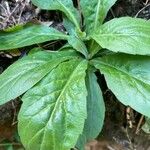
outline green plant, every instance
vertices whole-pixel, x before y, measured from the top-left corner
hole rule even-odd
[[[68,34],[60,32],[53,28],[40,25],[29,24],[12,29],[0,32],[0,50],[8,50],[27,46],[47,41],[63,39],[69,42],[58,51],[46,51],[41,48],[37,48],[33,50],[26,56],[14,63],[0,75],[0,104],[3,104],[10,100],[15,98],[25,93],[22,97],[23,104],[18,117],[19,121],[18,130],[23,144],[27,150],[68,150],[76,146],[78,149],[83,149],[85,143],[98,135],[102,128],[104,120],[105,108],[101,90],[97,82],[97,78],[95,74],[95,70],[100,70],[100,73],[104,75],[108,86],[116,96],[123,104],[131,106],[132,108],[150,118],[150,27],[150,22],[145,20],[127,17],[117,18],[102,24],[106,16],[108,11],[117,0],[80,0],[79,12],[73,5],[72,0],[32,0],[33,4],[42,9],[51,10],[58,10],[63,12],[63,22]],[[82,22],[81,16],[85,17]]]

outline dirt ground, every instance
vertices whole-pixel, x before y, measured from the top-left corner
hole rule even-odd
[[[105,124],[102,132],[96,140],[89,142],[86,146],[85,150],[150,150],[150,135],[142,131],[141,128],[145,121],[144,116],[136,112],[130,108],[124,106],[116,100],[115,96],[107,89],[106,83],[102,83],[102,87],[105,99],[106,107],[106,115]],[[28,22],[39,22],[56,28],[61,31],[65,29],[63,27],[60,13],[53,11],[42,11],[31,4],[30,0],[0,0],[0,29],[2,30],[17,24],[24,24]],[[19,98],[4,105],[0,106],[0,150],[16,150],[18,149],[23,150],[17,132],[17,116],[21,103],[20,98]],[[146,19],[150,19],[150,0],[118,0],[118,1],[109,12],[106,20],[109,20],[115,17],[127,16],[138,17]],[[16,51],[4,53],[0,51],[0,73],[21,56],[26,51],[22,48],[21,51]],[[44,45],[46,48],[55,47],[62,44],[61,42],[56,42],[54,43],[47,43]],[[98,74],[97,77],[103,77]]]

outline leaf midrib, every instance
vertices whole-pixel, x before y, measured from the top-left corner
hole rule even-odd
[[[101,64],[111,68],[113,68],[118,71],[122,72],[122,73],[127,75],[128,76],[132,79],[132,78],[138,81],[139,82],[141,82],[147,86],[148,86],[148,84],[144,82],[145,81],[139,79],[135,77],[130,74],[129,73],[117,68],[116,67],[109,64],[107,64],[103,62],[101,62]],[[140,92],[138,93],[142,93],[140,94],[144,96],[143,97],[147,98],[146,99],[148,98],[144,95],[145,94],[141,92],[137,87],[136,85],[136,89]],[[131,80],[134,84],[136,83]]]
[[[98,2],[96,12],[95,20],[94,27],[94,32],[96,28],[98,23],[98,18],[100,10],[100,8],[101,0],[98,0]]]
[[[54,106],[54,108],[51,115],[50,114],[50,118],[48,120],[47,124],[45,125],[45,129],[46,127],[50,121],[52,121],[53,116],[54,116],[56,111],[58,111],[56,109],[59,104],[60,101],[63,94],[67,88],[69,83],[71,82],[72,78],[74,75],[74,74],[79,66],[83,61],[82,59],[73,71],[70,76],[62,91],[61,93],[60,91],[60,94],[56,100],[56,102]],[[44,138],[46,130],[44,130],[44,133],[43,138]],[[40,145],[41,147],[40,150],[42,148],[42,144]]]
[[[41,65],[37,65],[37,67],[32,68],[27,71],[28,73],[29,71],[37,69],[37,68],[41,68],[42,66],[48,65],[49,63],[51,63],[54,61],[56,62],[56,60],[58,60],[58,59],[66,60],[71,58],[71,56],[69,57],[69,56],[62,57],[60,58],[58,57],[58,58],[51,58],[51,60],[50,61],[40,61],[40,63],[42,63]],[[13,78],[10,79],[10,80],[8,80],[5,82],[6,83],[0,86],[0,88],[2,88],[9,83],[12,80],[21,75],[21,74],[24,74],[26,72],[26,70],[23,71],[23,72],[17,74],[17,75],[14,76]],[[36,64],[37,62],[35,62]],[[66,57],[66,59],[65,58]],[[53,60],[53,61],[52,61]],[[43,63],[42,62],[43,62]]]
[[[76,19],[74,16],[68,9],[64,4],[63,6],[63,2],[62,4],[59,0],[56,1],[67,11],[69,15],[72,19],[72,20],[79,31],[80,29],[80,28]]]
[[[123,70],[109,64],[101,61],[95,60],[96,63],[97,61],[97,64],[95,66],[99,66],[97,65],[98,64],[99,64],[99,61],[101,66],[101,64],[107,66],[111,68],[113,68],[125,74],[130,77],[134,78],[136,80],[145,84],[146,85],[150,85],[148,84],[144,81],[139,79],[139,78],[136,77],[131,74],[127,73],[129,72],[123,71]],[[97,68],[98,67],[96,67],[96,68]]]

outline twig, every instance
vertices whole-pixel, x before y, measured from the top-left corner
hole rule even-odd
[[[12,145],[17,146],[21,146],[21,144],[19,143],[3,143],[5,144],[0,144],[0,147],[8,146]]]
[[[16,124],[16,117],[17,113],[16,108],[13,101],[12,102],[12,106],[14,110],[13,121],[12,122],[12,126]]]
[[[51,46],[57,43],[59,41],[55,41],[51,42],[42,46],[44,48],[50,46]]]
[[[4,20],[5,18],[2,16],[0,16],[0,19]]]
[[[19,15],[18,19],[17,23],[18,21],[18,25],[20,23],[22,14],[26,5],[26,0],[23,4],[23,6]]]
[[[143,4],[146,5],[147,5],[149,1],[150,0],[145,0],[147,1]]]
[[[150,6],[150,3],[145,6],[140,10],[139,10],[135,16],[135,18],[138,17],[139,14],[145,9]]]
[[[131,114],[131,108],[129,107],[127,107],[126,111],[126,115],[127,121],[129,125],[129,128],[132,128],[133,126],[130,114]]]
[[[126,128],[126,135],[130,144],[130,148],[133,149],[133,144],[131,140],[128,132],[128,128]]]
[[[1,4],[0,3],[0,7],[5,11],[5,14],[7,14],[7,11],[5,7]]]
[[[116,150],[111,146],[109,145],[107,146],[108,150]]]
[[[19,5],[18,3],[9,15],[7,19],[5,20],[5,24],[6,23],[16,10],[19,6]]]
[[[6,0],[5,4],[8,16],[9,15],[12,14],[10,12],[10,8],[8,2]]]
[[[135,134],[138,134],[140,130],[140,128],[144,118],[144,115],[142,115],[138,123]]]
[[[113,17],[115,18],[116,17],[112,9],[110,9],[110,11]]]

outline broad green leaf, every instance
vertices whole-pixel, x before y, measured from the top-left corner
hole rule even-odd
[[[97,137],[101,130],[104,122],[105,111],[105,107],[101,90],[97,82],[97,78],[94,73],[90,70],[89,70],[87,75],[86,82],[87,89],[88,93],[87,100],[87,118],[85,122],[84,129],[82,134],[79,138],[76,146],[80,149],[78,150],[84,150],[84,147],[86,143],[93,139]]]
[[[70,20],[71,21],[74,23],[78,30],[80,30],[79,22],[77,21],[80,21],[80,17],[78,12],[73,5],[73,4],[72,0],[32,0],[32,3],[38,7],[42,9],[49,10],[59,10],[65,13],[65,14]]]
[[[60,63],[66,60],[76,57],[78,55],[73,51],[51,52],[46,52],[42,51],[27,56],[19,60],[15,63],[13,64],[0,75],[0,105],[7,102],[8,101],[17,97],[22,94],[33,86],[38,82],[48,73]]]
[[[68,40],[68,42],[73,48],[81,53],[87,58],[88,56],[88,52],[86,47],[83,41],[77,37],[75,36],[70,36]]]
[[[150,68],[149,70],[150,64],[150,57],[146,56],[139,56],[120,54],[114,54],[116,55],[111,55],[93,60],[93,62],[96,68],[100,69],[101,73],[104,74],[106,81],[108,86],[120,101],[125,105],[131,106],[132,108],[146,116],[150,116]]]
[[[27,150],[69,150],[74,147],[80,134],[82,133],[84,125],[85,120],[87,115],[86,106],[86,98],[87,94],[85,82],[85,73],[87,66],[87,61],[82,59],[73,59],[69,61],[62,63],[56,68],[51,71],[42,81],[33,88],[26,93],[22,98],[23,102],[19,116],[19,133],[23,144]]]
[[[43,25],[30,25],[28,24],[17,30],[9,31],[0,31],[0,50],[5,50],[10,49],[23,47],[35,44],[40,43],[47,41],[54,40],[63,39],[61,40],[66,40],[68,39],[68,35],[66,35],[60,32],[53,28],[48,27]]]
[[[101,26],[98,31],[92,34],[92,38],[98,43],[99,43],[102,48],[105,48],[110,50],[114,52],[120,52],[132,54],[147,55],[149,55],[150,53],[150,21],[142,20],[144,19],[125,17],[121,17],[123,18],[117,18],[110,21]]]
[[[86,0],[80,0],[81,7],[84,18],[86,29],[88,33],[92,33],[93,31],[97,30],[97,28],[101,25],[105,18],[110,8],[114,5],[117,0],[92,0],[94,1]]]

